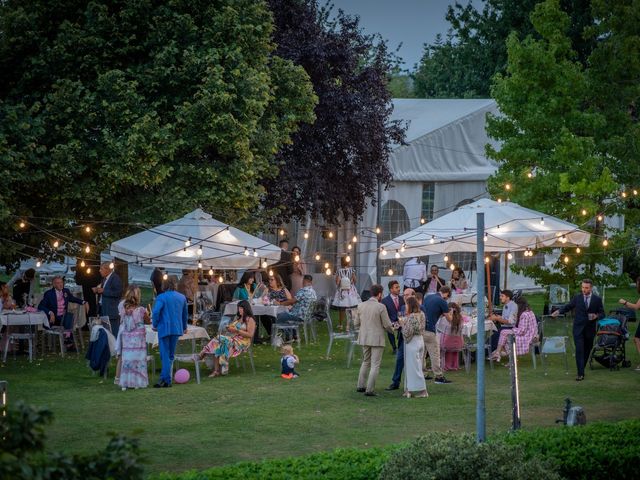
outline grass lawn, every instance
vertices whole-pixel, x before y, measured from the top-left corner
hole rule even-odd
[[[400,391],[384,392],[391,379],[394,361],[389,348],[385,353],[377,386],[380,396],[369,398],[355,392],[359,363],[359,351],[351,368],[346,368],[344,344],[334,345],[331,359],[325,359],[327,338],[321,325],[320,345],[299,348],[301,378],[289,381],[279,379],[279,354],[269,346],[255,347],[256,374],[236,368],[233,362],[229,377],[210,379],[205,377],[201,386],[193,382],[161,390],[151,389],[121,392],[111,381],[104,383],[90,374],[83,359],[73,355],[65,359],[52,355],[29,364],[23,355],[0,368],[0,379],[9,380],[9,401],[23,400],[53,410],[56,422],[48,429],[49,448],[73,452],[87,452],[105,445],[107,432],[119,432],[138,436],[146,452],[149,472],[197,469],[240,461],[296,455],[349,446],[358,447],[379,446],[406,440],[431,430],[475,431],[476,371],[447,373],[453,384],[438,385],[428,382],[430,397],[426,399],[404,399]],[[549,357],[550,368],[546,377],[541,367],[533,369],[530,355],[520,358],[520,390],[523,428],[554,425],[555,419],[560,417],[564,399],[568,397],[585,408],[588,422],[637,418],[640,395],[640,373],[627,368],[611,372],[601,367],[588,372],[585,382],[575,382],[575,360],[569,356],[569,375],[565,374],[561,355]],[[492,372],[487,365],[486,376],[487,430],[489,434],[508,430],[510,426],[510,393],[508,369],[498,365]],[[622,296],[635,300],[637,296],[631,289],[607,290],[607,311]],[[635,367],[640,360],[631,341],[627,345],[627,354]],[[541,311],[542,296],[530,297],[537,313]],[[547,335],[562,331],[559,326],[547,325]],[[637,324],[631,323],[632,336]]]

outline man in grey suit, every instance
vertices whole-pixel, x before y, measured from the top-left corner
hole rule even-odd
[[[93,288],[94,293],[99,294],[99,307],[100,315],[109,317],[112,333],[117,338],[119,327],[119,320],[118,305],[122,297],[123,291],[123,286],[119,277],[115,271],[110,268],[110,262],[103,262],[99,270],[103,280],[99,286]]]
[[[363,349],[363,361],[360,369],[357,388],[357,392],[363,392],[367,396],[376,396],[374,389],[380,366],[385,344],[386,332],[394,332],[386,307],[381,303],[383,288],[380,284],[375,284],[370,288],[371,298],[359,304],[356,311],[354,322],[355,328],[359,330],[358,343]]]

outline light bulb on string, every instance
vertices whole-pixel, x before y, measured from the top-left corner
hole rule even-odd
[[[331,268],[327,268],[325,271],[325,273],[328,277],[329,276],[332,274]]]
[[[500,198],[498,198],[497,201],[498,203],[502,203],[502,199]]]
[[[352,238],[352,243],[357,243],[358,240],[357,235],[354,235]]]
[[[627,193],[624,191],[622,191],[621,195],[624,199],[625,198],[627,197]]]
[[[191,237],[189,237],[188,240],[185,241],[185,247],[189,247],[191,244]]]
[[[488,256],[486,257],[485,258],[485,263],[489,263],[490,259]]]
[[[83,259],[80,264],[81,267],[85,267],[85,262]]]
[[[38,269],[41,265],[41,261],[39,260],[38,261],[37,259],[36,266]]]
[[[350,251],[352,248],[352,246],[350,242],[347,246],[347,250]]]
[[[91,231],[91,227],[90,226],[86,226],[85,228],[85,232],[88,233],[92,232]]]
[[[210,268],[208,272],[208,273],[211,278],[214,274],[214,272],[212,268]]]
[[[351,262],[351,258],[348,254],[345,258],[345,262],[348,263],[350,263]]]
[[[300,262],[300,255],[298,254],[297,253],[294,257],[294,261],[296,262]]]
[[[110,262],[109,267],[112,271],[115,267],[115,266],[114,262]]]
[[[505,188],[507,191],[511,190],[511,184],[507,183],[506,185],[505,183]]]
[[[388,273],[387,271],[388,275],[389,276],[393,276],[394,272],[392,268],[389,268]]]
[[[424,218],[420,218],[420,222],[421,224],[425,224],[426,223],[426,219]]]
[[[56,239],[53,243],[53,247],[56,248],[60,247],[59,246],[59,241],[57,240]]]
[[[164,273],[162,277],[163,280],[167,280],[168,278],[168,274],[166,273]]]
[[[567,256],[565,256],[563,260],[564,260],[564,263],[569,263],[569,257]]]
[[[636,196],[638,195],[638,190],[636,189],[633,190],[633,195]]]
[[[484,242],[487,242],[488,240],[488,234],[485,233],[484,236]]]
[[[263,260],[261,265],[263,269],[266,269],[268,265],[267,261],[265,260]]]
[[[285,235],[285,231],[284,229],[280,229],[279,234],[281,235],[279,236],[283,236]]]
[[[328,234],[329,238],[332,239],[334,238],[334,233],[333,231],[329,231]]]
[[[381,254],[382,256],[386,256],[387,255],[387,251],[383,248],[385,247],[381,247]]]
[[[602,243],[603,246],[606,247],[608,246],[609,242],[607,238],[605,236],[605,238]]]
[[[587,210],[586,209],[582,209],[581,212],[581,213],[584,217],[587,213]]]
[[[198,256],[202,256],[203,252],[203,250],[201,246],[197,248],[197,254]]]
[[[435,237],[433,234],[430,240],[430,243],[433,244],[435,243]]]
[[[321,257],[319,253],[316,253],[315,257],[314,257],[316,261],[320,261]]]
[[[380,234],[381,232],[381,230],[379,226],[377,228],[376,226],[375,232],[376,234]]]
[[[597,220],[600,222],[604,221],[603,220],[603,216],[599,214],[597,217]]]
[[[533,173],[534,172],[530,171],[527,174],[527,176],[530,180],[533,176]]]
[[[564,235],[563,234],[560,238],[560,242],[564,244],[567,242],[567,237]]]
[[[513,258],[513,254],[510,252],[507,253],[507,258],[508,260],[512,260]]]
[[[198,269],[202,269],[202,262],[198,262]]]
[[[581,249],[580,247],[576,247],[576,252],[577,254],[581,253]]]
[[[89,274],[91,273],[91,269],[89,266],[86,270],[86,273]]]
[[[398,250],[396,250],[395,255],[394,255],[396,259],[399,259],[400,258],[400,254]]]
[[[20,221],[19,226],[20,228],[24,228],[26,227],[26,223],[24,221]]]
[[[330,266],[328,262],[325,262],[324,267],[326,269],[330,267],[328,266]]]
[[[253,251],[253,255],[254,257],[258,257],[258,253],[256,249],[254,247]]]
[[[85,252],[88,253],[90,253],[91,250],[89,245],[88,244],[85,248]]]
[[[449,261],[449,257],[446,253],[443,258],[444,262],[448,262]]]
[[[303,235],[304,240],[305,239],[308,239],[309,238],[309,234],[306,230]]]
[[[247,247],[245,247],[243,253],[245,256],[249,256],[249,251]]]
[[[221,285],[224,281],[224,278],[222,275],[218,277],[218,280]],[[270,273],[271,274],[272,274],[271,270]]]
[[[544,217],[541,217],[540,221],[540,225],[544,225],[545,224]]]
[[[403,252],[406,250],[406,243],[403,241],[401,245],[400,251]]]
[[[455,264],[451,263],[449,267],[451,271],[454,271],[455,269]]]

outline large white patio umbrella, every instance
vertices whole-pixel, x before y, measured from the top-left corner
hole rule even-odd
[[[143,266],[156,266],[181,269],[241,269],[258,268],[264,260],[270,265],[280,260],[281,249],[274,245],[215,219],[201,209],[197,209],[179,219],[166,224],[154,227],[112,243],[110,250],[112,256],[130,263],[136,263]]]
[[[488,253],[512,252],[547,247],[583,246],[589,245],[590,233],[580,230],[578,226],[549,215],[519,206],[510,202],[498,202],[488,199],[480,199],[395,238],[383,244],[379,254],[381,258],[399,257],[403,258],[457,252],[476,252],[476,213],[484,213],[485,231],[484,251]]]

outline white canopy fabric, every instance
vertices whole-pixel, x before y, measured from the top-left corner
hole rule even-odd
[[[159,266],[167,268],[196,269],[200,261],[203,269],[241,269],[258,268],[261,262],[265,260],[271,265],[280,259],[281,249],[274,245],[215,219],[209,214],[199,208],[177,220],[152,228],[112,243],[109,253],[114,257],[144,266]]]
[[[401,258],[457,252],[476,252],[477,213],[484,213],[485,230],[486,236],[484,248],[487,253],[510,252],[547,247],[583,246],[589,245],[590,235],[575,225],[546,214],[525,208],[510,202],[498,202],[488,199],[481,199],[438,218],[392,240],[383,244],[384,251],[379,252],[380,258],[392,258],[397,254]]]

